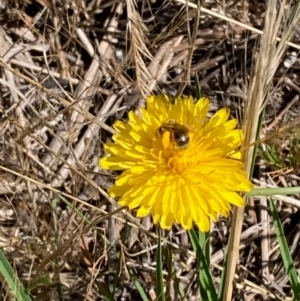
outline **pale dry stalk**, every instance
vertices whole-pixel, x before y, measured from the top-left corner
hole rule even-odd
[[[288,27],[283,26],[291,15],[291,10],[286,10],[286,2],[282,3],[279,11],[276,11],[276,0],[271,0],[268,5],[266,13],[264,29],[260,44],[259,52],[256,58],[250,84],[248,91],[244,125],[245,135],[244,146],[249,145],[256,140],[260,114],[268,99],[268,95],[270,91],[270,85],[276,71],[288,46],[288,42],[292,39],[294,33],[293,29],[299,17],[299,7],[296,12]],[[234,208],[232,223],[232,228],[228,245],[228,255],[225,288],[223,297],[223,301],[232,301],[233,282],[236,266],[239,256],[239,249],[240,239],[244,214],[244,208]],[[252,146],[244,152],[245,167],[248,174],[250,173],[253,157],[254,147]],[[280,43],[277,38],[282,30]]]

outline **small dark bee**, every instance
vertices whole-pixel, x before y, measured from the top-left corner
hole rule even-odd
[[[175,146],[178,150],[182,150],[186,149],[189,145],[190,141],[189,132],[189,128],[186,126],[177,123],[173,120],[170,120],[165,123],[162,124],[157,130],[157,135],[158,137],[162,137],[164,133],[168,131],[170,133],[171,141]]]

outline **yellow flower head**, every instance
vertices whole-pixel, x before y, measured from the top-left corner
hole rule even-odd
[[[124,170],[108,193],[113,197],[120,197],[119,204],[130,209],[138,208],[137,217],[144,217],[152,213],[155,224],[159,221],[162,228],[169,229],[175,221],[186,229],[191,229],[194,221],[202,232],[208,231],[210,227],[209,217],[216,221],[219,214],[227,217],[231,208],[230,203],[239,206],[244,206],[244,200],[236,191],[244,192],[251,190],[252,186],[248,180],[243,169],[243,164],[238,158],[239,152],[234,152],[241,144],[242,131],[235,128],[237,124],[236,119],[228,120],[230,111],[226,108],[219,110],[210,120],[206,119],[210,104],[208,98],[202,98],[195,104],[192,97],[176,98],[173,104],[166,95],[150,96],[147,101],[147,109],[140,108],[139,114],[130,111],[128,123],[117,121],[114,125],[115,133],[112,138],[114,142],[105,144],[106,156],[100,160],[100,165],[103,169]]]

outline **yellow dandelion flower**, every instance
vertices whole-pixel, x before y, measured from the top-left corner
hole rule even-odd
[[[184,229],[191,229],[194,222],[202,232],[208,231],[210,227],[209,218],[216,221],[219,214],[228,216],[232,204],[238,206],[244,206],[244,199],[236,192],[243,192],[250,191],[252,187],[243,169],[243,163],[239,160],[236,149],[241,145],[242,130],[236,129],[237,119],[229,119],[229,109],[224,108],[215,113],[211,119],[206,119],[210,104],[208,98],[201,98],[196,104],[192,97],[176,98],[173,104],[165,94],[160,96],[150,96],[147,100],[147,109],[141,108],[138,113],[130,112],[128,123],[117,121],[114,125],[115,133],[112,138],[114,142],[105,144],[106,156],[100,160],[100,166],[104,169],[123,170],[122,174],[116,179],[115,184],[109,191],[110,196],[120,198],[118,203],[131,209],[137,208],[137,217],[144,217],[152,213],[154,223],[160,222],[160,226],[165,229],[170,229],[174,222],[181,224]]]

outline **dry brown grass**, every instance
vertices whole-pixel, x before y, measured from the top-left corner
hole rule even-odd
[[[248,146],[256,139],[259,114],[264,107],[265,113],[260,138],[270,137],[261,148],[262,153],[273,143],[283,157],[289,153],[294,130],[299,126],[299,59],[292,53],[299,44],[298,25],[288,27],[286,21],[291,12],[282,5],[282,20],[275,10],[277,1],[271,1],[273,10],[263,4],[246,1],[207,1],[196,11],[191,3],[190,7],[183,6],[182,1],[89,1],[7,0],[0,3],[0,246],[25,286],[32,288],[31,293],[35,300],[104,300],[105,292],[112,291],[112,284],[117,275],[118,280],[114,300],[141,300],[130,274],[136,275],[151,300],[155,281],[156,229],[149,218],[139,220],[131,213],[121,209],[105,194],[115,175],[99,169],[98,160],[103,154],[102,144],[110,139],[113,122],[117,119],[126,119],[128,111],[144,105],[146,94],[163,92],[174,96],[178,93],[195,95],[195,73],[199,76],[202,94],[211,98],[214,110],[229,105],[234,116],[241,117],[246,130],[247,170],[252,159]],[[235,211],[232,225],[226,220],[220,220],[211,232],[212,271],[217,283],[220,276],[219,265],[223,265],[224,253],[231,229],[241,233],[241,237],[236,236],[232,268],[239,250],[241,260],[232,296],[228,285],[228,300],[267,300],[292,296],[281,261],[265,198],[251,200],[246,210],[249,216],[243,216],[242,211]],[[195,259],[187,234],[175,225],[170,233],[165,233],[164,244],[171,247],[173,266],[176,276],[171,299],[176,301],[176,290],[180,287],[190,301],[199,298]],[[288,170],[276,168],[264,156],[263,161],[257,162],[254,175],[256,185],[299,186],[299,165],[288,166]],[[299,214],[296,207],[288,204],[283,196],[277,204],[297,268],[299,265],[298,249],[299,234],[298,226]],[[0,300],[14,300],[3,282]],[[235,273],[228,274],[230,283]],[[287,35],[282,35],[285,29],[291,30]],[[266,33],[261,39],[261,29]]]

